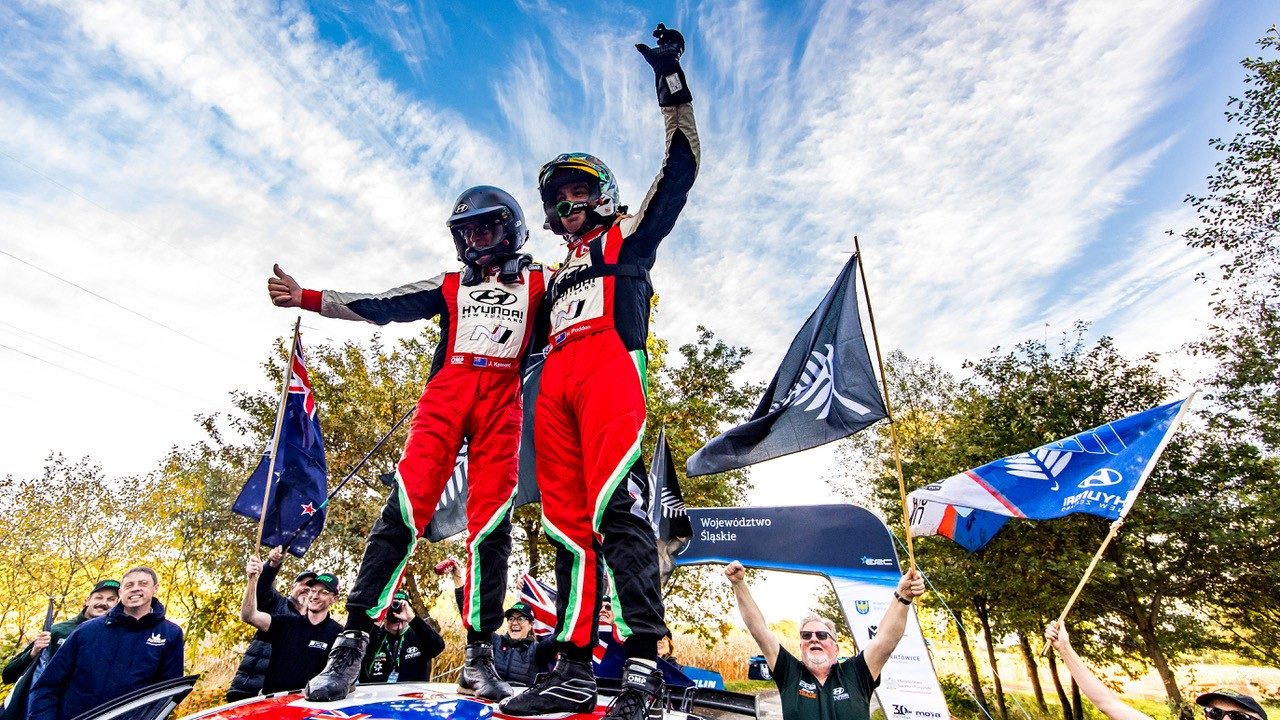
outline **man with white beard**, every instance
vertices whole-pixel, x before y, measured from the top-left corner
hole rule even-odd
[[[749,631],[758,644],[780,693],[784,720],[836,719],[841,720],[869,720],[871,694],[879,684],[881,671],[905,631],[909,605],[926,591],[923,576],[913,569],[902,577],[894,594],[895,600],[886,611],[879,624],[874,638],[854,657],[837,662],[838,649],[834,622],[813,614],[807,615],[800,623],[800,660],[783,648],[778,639],[769,629],[745,582],[745,569],[739,561],[733,561],[724,570],[733,587],[739,610]]]

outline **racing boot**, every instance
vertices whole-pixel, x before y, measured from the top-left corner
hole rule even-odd
[[[465,663],[461,671],[458,682],[459,692],[484,698],[496,702],[512,695],[514,692],[510,685],[499,676],[493,661],[493,650],[491,644],[484,642],[476,642],[467,645],[465,649]]]
[[[615,698],[604,716],[604,720],[657,720],[663,717],[661,698],[663,686],[662,675],[653,661],[646,661],[633,658],[628,660],[624,668],[622,692]]]
[[[525,716],[559,713],[586,713],[595,710],[597,699],[597,687],[591,666],[587,663],[569,660],[561,653],[551,672],[539,674],[533,686],[518,694],[507,698],[499,704],[500,711],[508,715]]]
[[[368,633],[356,630],[347,630],[339,634],[330,652],[327,663],[321,673],[310,680],[304,691],[305,698],[312,701],[321,702],[343,700],[354,687],[369,640]]]

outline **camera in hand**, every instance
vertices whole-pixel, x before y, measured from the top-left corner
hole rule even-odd
[[[396,614],[400,612],[404,606],[403,601],[398,600],[394,600],[390,605],[389,609],[391,613]]]

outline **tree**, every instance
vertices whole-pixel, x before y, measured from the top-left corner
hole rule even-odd
[[[1216,163],[1204,195],[1189,195],[1185,200],[1197,213],[1197,223],[1181,235],[1190,246],[1206,250],[1218,260],[1221,285],[1212,298],[1213,321],[1205,337],[1192,345],[1195,351],[1217,362],[1209,381],[1211,398],[1216,402],[1209,421],[1235,436],[1255,442],[1256,448],[1235,447],[1233,461],[1257,475],[1274,474],[1280,442],[1280,273],[1280,188],[1277,184],[1280,147],[1280,35],[1274,25],[1258,42],[1262,54],[1243,59],[1246,89],[1242,96],[1228,98],[1227,121],[1239,129],[1230,140],[1212,139],[1209,145],[1223,157]],[[1216,591],[1221,611],[1219,617],[1234,638],[1236,651],[1276,664],[1280,658],[1280,560],[1272,542],[1280,531],[1280,519],[1254,508],[1274,507],[1279,497],[1263,483],[1239,510],[1251,517],[1259,548],[1253,562],[1237,568],[1220,584],[1250,588],[1248,593]]]
[[[118,576],[148,551],[149,516],[143,482],[134,478],[106,479],[100,466],[87,458],[73,462],[58,454],[50,454],[40,476],[33,478],[4,477],[0,482],[0,540],[0,621],[6,646],[17,645],[39,632],[48,599],[53,599],[56,618],[67,618],[78,612],[91,587],[100,580]]]
[[[727,426],[741,422],[754,407],[763,389],[763,385],[738,382],[735,377],[750,353],[750,349],[727,345],[706,328],[699,325],[697,341],[682,345],[678,350],[682,362],[678,365],[669,365],[664,352],[657,354],[655,363],[651,363],[648,431],[645,440],[645,456],[652,458],[659,428],[664,429],[674,459],[678,478],[686,503],[693,507],[733,506],[741,503],[749,486],[745,469],[694,478],[685,476],[683,461]],[[723,616],[732,606],[730,589],[717,569],[683,568],[674,574],[664,590],[667,622],[684,625],[709,643],[715,636],[726,637],[730,627],[722,623],[712,629],[706,621],[709,616]]]
[[[1261,491],[1271,492],[1277,480],[1267,467],[1239,462],[1249,449],[1221,430],[1199,429],[1188,423],[1168,447],[1118,539],[1112,545],[1072,614],[1082,654],[1096,662],[1119,662],[1131,670],[1153,665],[1162,679],[1171,706],[1186,708],[1172,668],[1180,656],[1220,646],[1220,635],[1202,631],[1202,619],[1214,610],[1216,599],[1205,590],[1208,578],[1230,576],[1241,567],[1257,567],[1257,541],[1247,523],[1266,508],[1245,509]],[[1158,372],[1156,356],[1125,359],[1108,337],[1086,345],[1083,324],[1055,350],[1036,340],[965,365],[972,373],[948,404],[937,404],[935,415],[905,412],[899,419],[907,482],[912,488],[1004,456],[1021,452],[1170,400],[1175,379]],[[918,542],[918,561],[954,607],[971,604],[984,625],[987,642],[1008,634],[1036,637],[1046,621],[1056,616],[1106,531],[1106,520],[1079,515],[1049,522],[1014,521],[985,548],[970,556],[944,540]],[[877,496],[891,524],[899,523],[897,484],[886,456],[877,454]],[[883,450],[883,437],[868,440]]]

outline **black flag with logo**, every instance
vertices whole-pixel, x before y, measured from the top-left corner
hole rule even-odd
[[[887,416],[871,362],[859,315],[856,281],[858,259],[856,253],[845,265],[834,285],[796,336],[751,420],[714,438],[687,461],[687,475],[697,476],[732,470],[818,446],[851,435]]]
[[[665,429],[661,429],[659,434],[651,464],[650,483],[653,499],[650,504],[649,512],[657,537],[664,540],[691,537],[692,531],[681,490],[679,486],[674,463],[665,435]]]
[[[674,558],[689,544],[693,534],[692,528],[679,484],[676,468],[663,429],[659,434],[651,464],[649,479],[651,498],[649,510],[650,519],[655,529],[659,561],[660,581],[664,586],[675,568]]]
[[[539,390],[542,365],[546,354],[538,353],[531,357],[523,372],[522,400],[523,404],[523,418],[519,454],[519,480],[512,508],[539,501],[540,496],[535,473],[535,455],[533,449],[533,424],[534,408]],[[460,452],[451,477],[426,529],[425,536],[433,543],[467,531],[466,508],[468,481],[467,464],[468,447],[465,443]]]

